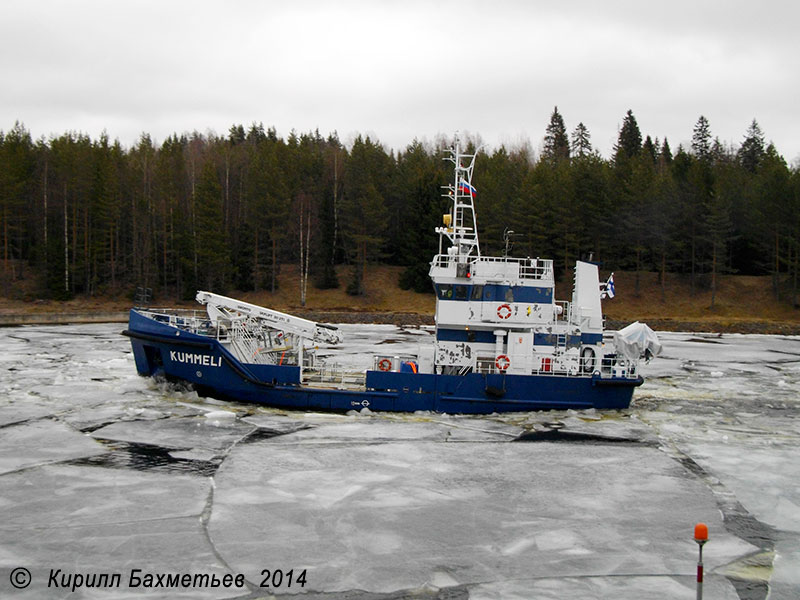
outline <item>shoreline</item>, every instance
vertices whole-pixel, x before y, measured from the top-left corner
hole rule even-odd
[[[656,331],[672,331],[722,334],[727,333],[778,335],[800,335],[800,323],[768,320],[701,320],[666,318],[645,319],[643,321]],[[315,321],[333,323],[392,324],[398,326],[415,327],[435,325],[433,315],[408,312],[366,311],[337,311],[313,309],[300,309],[288,312]],[[58,325],[100,323],[126,323],[128,319],[128,310],[118,311],[107,311],[30,312],[0,313],[0,327],[9,327],[25,325]],[[625,320],[617,318],[607,318],[606,323],[606,331],[618,330],[636,319]]]

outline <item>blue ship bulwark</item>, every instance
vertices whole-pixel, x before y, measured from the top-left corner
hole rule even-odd
[[[193,384],[201,394],[247,402],[262,403],[282,408],[345,411],[365,408],[384,411],[435,411],[447,413],[486,414],[490,413],[575,408],[626,408],[629,404],[633,389],[641,380],[604,381],[600,386],[592,377],[570,378],[550,375],[470,374],[461,376],[424,373],[367,371],[364,390],[351,390],[314,387],[301,383],[299,366],[286,365],[242,364],[216,339],[178,329],[131,310],[129,328],[125,333],[131,340],[137,371],[144,376],[160,376]]]

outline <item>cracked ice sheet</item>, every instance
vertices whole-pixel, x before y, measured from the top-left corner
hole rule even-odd
[[[72,429],[63,423],[47,419],[3,427],[0,436],[0,474],[7,473],[40,465],[93,456],[105,453],[105,449],[93,439]]]
[[[733,452],[730,467],[714,467],[714,452],[721,447],[724,461],[728,461],[725,445],[744,439],[759,439],[768,444],[783,439],[796,449],[800,420],[796,418],[800,388],[800,338],[669,333],[661,334],[666,353],[644,368],[646,384],[637,390],[628,421],[623,414],[604,412],[596,423],[586,410],[574,415],[567,413],[532,413],[527,417],[517,415],[489,416],[485,421],[537,428],[557,420],[569,429],[641,439],[634,420],[640,419],[655,430],[665,444],[674,443],[689,452],[696,451],[685,444],[707,444],[708,456],[698,456],[707,469],[728,483],[733,474],[745,487],[750,473],[761,479],[782,466],[771,464],[769,448],[763,447],[763,465],[747,465],[737,470]],[[136,376],[129,341],[118,335],[119,325],[19,328],[0,330],[1,347],[0,367],[0,390],[15,402],[33,398],[44,413],[51,408],[60,418],[78,426],[96,424],[114,416],[108,405],[118,405],[122,420],[130,418],[125,401],[144,411],[138,418],[174,417],[176,404],[188,402],[202,406],[228,406]],[[428,344],[431,334],[423,330],[402,330],[389,326],[349,325],[349,351],[357,361],[372,353],[416,352],[415,343]],[[794,538],[779,542],[772,584],[772,598],[797,598],[800,558]],[[781,489],[785,479],[776,477],[773,485],[750,486],[754,496],[763,495],[764,522],[775,523],[769,511],[776,508],[781,515],[793,488]],[[354,420],[347,416],[288,412],[297,421],[282,431]],[[720,539],[714,527],[708,553],[716,553]],[[351,431],[339,444],[350,445],[354,439]],[[745,494],[742,500],[748,508],[754,500]],[[7,430],[0,431],[0,449]],[[8,405],[0,406],[0,414],[4,415]],[[788,579],[776,581],[782,571]],[[436,432],[426,424],[419,429]],[[398,343],[381,344],[387,338]],[[91,389],[90,399],[81,394]],[[109,468],[109,477],[118,471]],[[739,483],[730,483],[739,492]],[[448,579],[440,574],[435,581]],[[43,447],[51,442],[42,438]]]
[[[352,411],[345,415],[333,413],[305,413],[258,407],[254,414],[245,415],[241,420],[269,432],[286,435],[285,440],[295,442],[307,441],[320,442],[363,441],[365,434],[373,441],[389,439],[425,439],[447,441],[469,441],[486,440],[506,441],[516,438],[523,430],[517,423],[482,418],[434,413],[423,411],[411,414],[374,412],[363,410],[359,412]]]
[[[0,400],[0,427],[39,419],[53,414],[54,410],[45,403],[41,402],[27,394],[20,394],[20,398]]]
[[[127,588],[127,577],[135,567],[149,572],[212,573],[222,576],[229,572],[214,554],[206,536],[200,517],[204,510],[210,489],[210,480],[198,477],[68,465],[51,465],[38,469],[4,476],[1,503],[3,518],[0,528],[0,569],[5,575],[0,582],[0,597],[27,598],[49,597],[46,586],[51,568],[69,572],[122,573],[121,589],[81,590],[68,597],[133,598],[148,594],[146,590]],[[24,564],[32,573],[33,584],[24,592],[10,589],[6,571]],[[242,591],[176,589],[169,591],[169,597],[219,597],[242,595]],[[154,593],[164,596],[163,590]]]
[[[800,584],[800,572],[796,569],[800,562],[800,452],[797,445],[785,444],[777,448],[771,439],[761,441],[761,445],[745,444],[734,438],[728,443],[704,443],[696,441],[681,447],[698,463],[721,478],[739,501],[760,520],[781,530],[775,544],[776,557],[770,579],[770,600],[796,600]]]
[[[465,418],[429,413],[409,415],[401,415],[381,413],[349,414],[340,421],[320,422],[313,427],[299,428],[287,431],[285,435],[270,440],[277,444],[300,443],[310,443],[321,444],[351,442],[363,443],[366,439],[371,443],[383,441],[448,441],[452,442],[473,441],[511,441],[523,431],[519,427],[482,419]]]
[[[800,421],[796,418],[800,405],[800,338],[771,336],[727,336],[711,339],[723,343],[717,345],[694,341],[686,334],[664,334],[668,354],[679,357],[692,368],[683,370],[678,363],[667,369],[658,361],[657,371],[665,370],[668,375],[650,380],[636,393],[645,397],[646,408],[638,411],[640,418],[652,426],[665,443],[674,445],[723,482],[739,502],[758,519],[777,528],[774,568],[769,576],[770,600],[796,600],[800,587],[800,486]],[[736,564],[729,569],[736,576]]]
[[[717,369],[742,369],[746,371],[758,371],[759,367],[767,364],[783,369],[791,370],[800,364],[800,336],[775,336],[732,334],[700,334],[669,332],[659,332],[658,336],[664,347],[661,354],[651,363],[644,368],[647,376],[657,376],[679,372],[682,365],[706,371]]]
[[[174,448],[203,448],[211,450],[224,450],[255,430],[254,426],[231,419],[217,419],[200,417],[176,417],[156,420],[130,421],[120,421],[96,430],[91,434],[94,438],[129,442]]]
[[[508,582],[531,578],[594,575],[690,575],[694,570],[691,530],[696,520],[703,520],[717,533],[714,554],[706,560],[709,570],[755,549],[740,539],[725,533],[716,504],[707,488],[661,452],[651,448],[594,445],[451,443],[405,440],[393,443],[279,444],[274,440],[235,448],[217,473],[215,499],[209,530],[218,550],[232,568],[253,579],[267,563],[308,569],[307,591],[342,591],[356,589],[381,593],[436,584],[445,579],[448,585]]]

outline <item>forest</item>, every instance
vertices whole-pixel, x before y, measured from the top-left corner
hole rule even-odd
[[[323,138],[318,131],[279,137],[273,127],[233,125],[227,134],[174,134],[158,145],[145,133],[128,149],[104,134],[95,140],[75,131],[34,141],[23,124],[0,132],[0,232],[2,236],[2,295],[15,298],[24,280],[37,298],[67,299],[77,295],[132,294],[137,287],[151,288],[158,300],[192,298],[197,288],[223,292],[275,289],[282,264],[299,265],[299,299],[304,306],[308,282],[319,288],[344,287],[350,295],[363,294],[364,266],[371,261],[404,266],[400,286],[422,292],[432,291],[426,271],[439,243],[433,231],[450,207],[441,187],[452,179],[444,151],[453,140],[440,135],[433,143],[411,142],[403,151],[386,150],[379,141],[358,135],[348,148],[335,133]],[[506,252],[504,233],[508,233],[510,255],[553,258],[560,278],[567,276],[575,259],[594,259],[604,271],[657,272],[663,288],[667,273],[680,273],[691,281],[691,290],[715,291],[719,274],[771,275],[774,296],[797,306],[800,263],[800,176],[765,139],[756,119],[747,127],[739,147],[721,144],[702,115],[693,127],[691,147],[672,150],[667,139],[644,137],[631,110],[625,114],[611,158],[603,158],[592,145],[590,131],[581,123],[569,134],[557,106],[545,128],[539,152],[526,145],[485,150],[478,139],[461,140],[479,153],[472,181],[483,254]]]

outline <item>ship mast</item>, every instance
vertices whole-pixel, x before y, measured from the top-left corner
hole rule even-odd
[[[440,255],[442,251],[442,236],[446,236],[450,240],[451,246],[446,253],[450,256],[456,256],[459,263],[466,262],[471,257],[480,257],[480,252],[474,203],[475,189],[471,183],[477,150],[472,154],[461,153],[459,138],[456,134],[454,142],[450,149],[450,156],[444,158],[454,164],[454,176],[453,183],[442,187],[447,191],[443,195],[452,201],[451,213],[444,215],[444,225],[435,229],[440,235]]]

